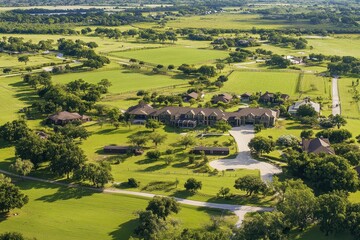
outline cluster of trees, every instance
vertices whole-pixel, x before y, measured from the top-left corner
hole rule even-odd
[[[101,95],[107,93],[108,89],[112,84],[106,79],[101,80],[99,83],[95,84],[88,83],[81,79],[70,82],[65,85],[59,85],[61,84],[54,85],[51,80],[51,74],[44,72],[39,74],[27,75],[23,76],[23,81],[29,84],[36,89],[38,89],[38,94],[41,100],[33,103],[32,108],[42,113],[51,113],[62,110],[71,111],[76,111],[82,113],[92,109],[96,103],[100,100]]]
[[[76,40],[75,42],[72,40],[62,38],[58,40],[58,50],[61,52],[66,55],[75,57],[80,58],[84,58],[88,59],[84,61],[83,64],[84,67],[95,68],[100,68],[104,66],[105,64],[109,64],[110,60],[107,58],[103,56],[101,56],[95,53],[94,48],[98,47],[98,45],[94,42],[89,42],[87,43],[81,40]]]
[[[204,65],[198,68],[196,68],[187,64],[182,64],[182,65],[178,67],[178,70],[184,73],[185,75],[190,76],[199,75],[197,76],[213,77],[217,75],[216,69],[214,66],[210,66]]]
[[[37,52],[41,50],[45,51],[46,50],[53,50],[53,40],[42,40],[37,43],[34,43],[31,41],[24,42],[24,39],[21,37],[8,37],[8,39],[5,35],[0,42],[0,50],[4,51],[17,52],[21,53],[24,52]]]
[[[247,37],[243,36],[245,37],[226,38],[218,38],[211,42],[215,49],[227,49],[230,47],[251,47],[258,46],[262,45],[255,39],[250,37]]]
[[[243,62],[248,58],[253,56],[254,54],[253,52],[245,49],[237,48],[235,52],[233,52],[229,53],[229,57],[225,60],[229,63]]]
[[[150,200],[147,207],[145,211],[139,211],[138,215],[139,217],[139,224],[134,231],[135,234],[140,237],[146,239],[161,239],[161,232],[165,231],[168,223],[166,221],[169,215],[173,213],[177,214],[180,210],[180,206],[175,199],[164,197],[156,196],[151,200]]]
[[[290,60],[286,59],[280,55],[274,54],[275,55],[271,55],[270,59],[266,61],[266,65],[275,67],[280,68],[286,68],[291,65],[291,64]]]
[[[292,37],[283,35],[277,32],[271,32],[269,33],[264,33],[260,35],[261,40],[267,40],[271,43],[273,44],[277,44],[283,46],[288,47],[290,46],[295,48],[296,49],[305,49],[307,45],[307,40],[301,37],[297,38]]]
[[[342,232],[348,230],[356,240],[360,237],[359,231],[360,217],[360,204],[352,204],[348,202],[347,195],[343,192],[337,191],[331,192],[316,196],[313,191],[300,180],[287,180],[281,183],[275,178],[273,185],[278,201],[275,211],[271,212],[257,213],[243,222],[241,228],[236,231],[234,238],[237,239],[288,239],[290,230],[295,230],[303,231],[316,222],[320,227],[320,230],[328,236],[329,234]]]
[[[354,74],[360,74],[360,60],[354,57],[350,56],[344,56],[344,57],[333,59],[332,62],[328,63],[328,64],[327,68],[330,73],[334,75]]]
[[[158,32],[152,29],[144,29],[140,31],[139,32],[138,37],[140,38],[138,39],[143,39],[149,41],[158,41],[162,42],[169,41],[173,42],[177,41],[177,37],[175,32],[172,31]]]
[[[65,176],[69,179],[71,175],[75,180],[90,181],[94,186],[101,187],[113,180],[111,173],[111,166],[105,162],[98,164],[86,163],[87,159],[83,151],[74,140],[78,138],[86,138],[90,134],[81,126],[70,126],[58,127],[56,132],[46,138],[42,138],[28,127],[24,120],[17,120],[7,123],[0,127],[0,137],[4,140],[16,145],[15,146],[16,155],[19,159],[11,166],[22,175],[28,175],[34,166],[35,171],[41,163],[49,162],[49,167],[52,172],[60,176]]]
[[[198,41],[212,41],[213,39],[213,37],[209,35],[202,34],[190,33],[189,35],[188,33],[188,38],[189,40]]]
[[[19,188],[17,187],[12,183],[11,184],[11,179],[7,177],[2,174],[0,174],[0,213],[7,213],[11,210],[17,208],[21,208],[26,204],[28,203],[28,196],[27,196],[22,193],[21,192]],[[1,240],[1,236],[0,234],[0,238]]]

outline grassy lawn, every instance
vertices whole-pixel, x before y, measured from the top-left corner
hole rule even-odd
[[[153,49],[149,49],[133,51],[119,52],[113,52],[112,55],[120,57],[129,58],[134,58],[146,62],[156,64],[161,64],[165,66],[172,64],[178,66],[184,63],[189,64],[202,64],[211,63],[218,59],[222,59],[228,56],[228,52],[224,51],[213,50],[197,49],[191,46],[184,46],[182,47],[168,47]]]
[[[291,239],[308,240],[351,240],[355,239],[348,233],[341,233],[331,234],[327,236],[325,234],[320,231],[319,227],[315,226],[308,229],[303,232],[298,234],[294,234]]]
[[[95,161],[103,159],[107,159],[113,163],[112,170],[116,183],[127,182],[127,179],[133,177],[142,183],[139,189],[127,189],[133,191],[142,191],[192,199],[196,200],[220,202],[224,200],[216,198],[216,194],[222,186],[230,187],[232,192],[242,194],[243,192],[236,190],[233,186],[236,179],[245,175],[254,175],[259,176],[259,172],[255,170],[250,170],[240,169],[233,172],[220,173],[216,176],[206,173],[197,173],[193,172],[201,167],[189,163],[187,155],[191,148],[185,149],[177,143],[181,137],[180,132],[175,132],[171,128],[157,129],[156,132],[167,135],[166,143],[157,147],[166,157],[165,150],[170,149],[174,149],[174,160],[171,164],[167,165],[163,159],[155,160],[151,160],[147,159],[146,155],[128,157],[112,155],[114,156],[103,155],[101,150],[106,145],[114,144],[119,145],[129,145],[129,136],[141,132],[148,135],[152,130],[147,130],[143,126],[121,127],[118,130],[111,126],[105,125],[102,128],[97,125],[87,126],[92,133],[88,139],[83,141],[82,146],[90,161]],[[216,143],[222,146],[232,138],[229,136],[213,136],[201,139],[197,138],[197,145],[210,146],[215,146]],[[193,177],[203,182],[203,188],[197,193],[193,195],[186,192],[183,185],[189,177]],[[272,199],[268,197],[266,198],[253,198],[241,197],[232,202],[251,204],[271,205]],[[150,141],[144,149],[154,151],[155,147]],[[209,156],[209,161],[225,157]],[[235,147],[231,146],[231,154],[235,154]],[[176,187],[174,183],[178,179],[180,184]],[[124,184],[120,184],[120,188],[127,188]],[[197,162],[202,162],[199,156]],[[116,164],[117,160],[121,162]],[[156,181],[164,181],[160,183]],[[160,187],[165,184],[166,186]]]
[[[58,63],[56,64],[62,63],[62,60],[57,58],[53,55],[29,55],[29,61],[26,65],[22,62],[23,63],[18,62],[18,55],[14,55],[0,54],[0,66],[3,68],[7,67],[12,68],[22,68],[41,65],[47,63]]]
[[[359,103],[354,102],[353,98],[353,95],[351,91],[352,89],[352,81],[356,81],[356,79],[352,78],[342,78],[338,80],[339,88],[339,92],[341,104],[341,112],[344,116],[352,118],[360,119],[360,108]],[[357,89],[360,90],[360,88],[358,85]]]
[[[299,73],[277,72],[254,72],[238,71],[234,71],[229,77],[229,79],[221,90],[227,92],[233,93],[240,94],[247,92],[255,93],[260,91],[264,94],[266,91],[273,92],[280,92],[284,93],[289,94],[291,98],[295,98],[295,100],[298,96],[296,89]]]
[[[97,193],[89,190],[74,189],[62,187],[50,184],[28,181],[18,181],[17,185],[29,196],[30,202],[20,210],[14,210],[10,213],[8,218],[1,217],[0,222],[0,233],[6,231],[15,231],[24,233],[25,237],[36,238],[39,240],[48,239],[56,240],[65,239],[128,239],[132,233],[137,224],[135,211],[144,210],[148,203],[149,199],[123,195]],[[203,227],[206,224],[210,223],[210,217],[221,215],[220,211],[208,209],[191,207],[182,204],[180,214],[170,216],[181,221],[181,227],[194,229]],[[227,221],[234,223],[236,216],[225,214]]]

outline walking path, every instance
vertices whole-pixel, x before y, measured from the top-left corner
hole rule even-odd
[[[335,117],[335,115],[341,115],[340,100],[338,92],[338,77],[334,77],[333,79],[332,77],[332,113]]]
[[[241,205],[223,204],[191,200],[179,198],[174,199],[181,204],[194,206],[199,207],[215,208],[217,209],[228,210],[234,212],[239,218],[236,224],[236,227],[239,227],[244,219],[245,215],[249,212],[268,211],[272,211],[274,208],[265,207],[261,207]],[[86,189],[106,193],[117,194],[121,194],[151,198],[155,196],[163,196],[149,193],[128,191],[127,190],[113,189],[102,189],[90,187],[84,187],[80,185],[63,183],[56,181],[26,176],[22,176],[6,171],[0,169],[0,173],[15,177],[20,177],[24,179],[29,180],[41,182],[54,184],[67,187],[78,188]]]
[[[256,160],[251,157],[250,150],[248,144],[252,138],[256,135],[252,125],[247,125],[239,127],[233,128],[229,133],[233,136],[237,144],[238,148],[238,154],[235,159],[223,159],[217,160],[210,162],[210,166],[218,170],[235,169],[247,169],[256,170],[256,169],[260,170],[261,179],[265,182],[271,182],[274,174],[282,173],[282,170],[274,165],[264,162]]]

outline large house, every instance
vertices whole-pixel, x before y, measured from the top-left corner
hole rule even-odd
[[[216,104],[220,102],[227,103],[231,102],[231,101],[233,98],[233,96],[229,94],[225,93],[224,93],[217,95],[212,98],[211,101],[214,104]]]
[[[320,153],[331,154],[335,154],[335,152],[333,148],[332,148],[328,139],[324,138],[316,138],[312,139],[302,139],[302,144],[301,142],[302,148],[302,150],[309,153],[320,154]]]
[[[309,105],[314,108],[315,111],[319,114],[320,114],[320,105],[319,103],[311,102],[309,98],[305,98],[304,100],[296,102],[292,105],[289,107],[288,112],[293,115],[296,115],[298,110],[300,106],[305,105]]]
[[[138,105],[130,108],[126,111],[132,118],[134,123],[144,123],[148,119],[155,119],[169,125],[184,128],[193,128],[199,125],[202,126],[210,126],[221,120],[226,120],[231,126],[238,126],[248,124],[262,124],[266,127],[274,126],[276,120],[279,115],[279,111],[275,111],[267,108],[242,108],[235,112],[224,112],[220,109],[216,108],[195,108],[185,107],[169,106],[159,109],[155,109],[151,106],[147,104],[142,103]]]
[[[261,94],[260,95],[259,101],[265,103],[269,103],[267,102],[274,103],[280,103],[285,101],[289,99],[290,96],[286,94],[280,94],[278,97],[277,94],[266,91],[264,94],[259,93]]]
[[[63,111],[52,115],[48,117],[48,121],[54,124],[59,125],[63,125],[73,121],[79,121],[84,122],[92,120],[90,118],[90,117],[83,115],[78,114],[80,113],[73,113],[65,111]]]

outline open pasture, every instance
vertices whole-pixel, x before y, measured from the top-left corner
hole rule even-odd
[[[7,231],[13,231],[22,232],[28,238],[35,238],[39,240],[52,239],[56,240],[67,239],[87,239],[91,240],[106,239],[128,239],[132,233],[137,224],[137,216],[134,211],[143,210],[146,208],[149,199],[122,195],[100,193],[88,190],[77,189],[61,187],[55,185],[29,181],[24,181],[18,180],[17,184],[30,199],[29,203],[20,210],[15,210],[11,212],[9,217],[0,219],[0,233]],[[180,213],[169,217],[177,219],[181,222],[181,227],[195,229],[210,223],[210,216],[219,216],[223,213],[219,211],[201,208],[189,207],[182,204]],[[231,222],[235,222],[235,216],[225,214],[226,218]]]
[[[326,77],[317,76],[312,74],[304,74],[301,80],[300,86],[299,87],[299,91],[301,94],[301,98],[307,97],[311,97],[313,100],[317,97],[330,98],[331,93],[330,89],[331,85],[331,79]]]
[[[23,55],[16,55],[0,54],[0,67],[3,68],[24,68],[28,67],[37,66],[47,63],[55,63],[57,64],[62,63],[62,60],[55,57],[55,55],[27,55],[29,56],[29,60],[26,65],[24,62],[20,62],[18,61],[18,57]]]
[[[213,50],[205,49],[199,49],[195,48],[191,46],[173,47],[168,47],[152,49],[147,49],[134,51],[118,52],[113,52],[112,55],[115,56],[128,58],[132,58],[146,62],[156,64],[161,64],[165,66],[172,64],[178,66],[184,63],[189,64],[202,64],[211,63],[218,59],[222,59],[228,56],[228,52],[224,51]]]
[[[290,72],[270,72],[244,71],[234,71],[229,77],[229,81],[225,82],[224,87],[220,90],[226,92],[240,94],[247,92],[253,93],[260,92],[265,93],[266,91],[273,92],[280,92],[284,93],[289,94],[291,98],[297,98],[298,95],[296,89],[299,74]]]
[[[356,82],[356,78],[342,78],[338,80],[339,88],[339,92],[341,104],[341,113],[346,117],[354,118],[356,119],[360,119],[360,107],[359,103],[354,101],[353,96],[354,96],[352,90],[352,81]],[[357,89],[360,90],[360,88],[358,85]]]

